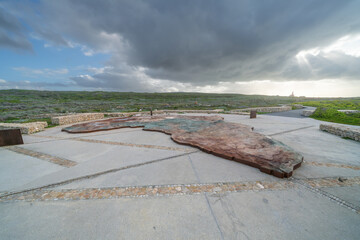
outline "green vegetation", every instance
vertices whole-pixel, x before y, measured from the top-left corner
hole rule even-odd
[[[354,98],[352,99],[335,100],[319,101],[312,101],[300,103],[309,106],[317,107],[317,108],[313,115],[311,115],[312,118],[324,121],[354,125],[360,125],[360,113],[354,113],[346,114],[342,112],[336,110],[360,110],[360,98]]]
[[[316,107],[329,108],[333,108],[338,110],[342,109],[343,110],[360,110],[360,98],[353,98],[349,99],[343,99],[329,100],[313,101],[301,102],[298,104],[303,104],[303,105]]]
[[[297,104],[314,105],[318,103],[339,102],[340,107],[346,109],[358,109],[359,105],[360,99],[326,99],[297,97],[289,97],[254,95],[228,94],[183,93],[144,93],[122,92],[102,92],[98,91],[94,92],[76,91],[46,91],[24,90],[0,90],[0,121],[13,122],[20,122],[46,120],[50,124],[50,116],[71,113],[96,112],[129,112],[142,110],[159,109],[221,109],[228,110],[252,107],[269,106],[278,106],[284,104]],[[346,107],[341,105],[347,100]]]

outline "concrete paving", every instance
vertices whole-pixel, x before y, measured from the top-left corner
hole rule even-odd
[[[280,112],[268,113],[265,115],[278,116],[284,117],[299,118],[307,118],[304,116],[302,116],[302,112],[305,110],[314,110],[317,108],[313,107],[305,107],[301,109],[299,109],[288,111]]]
[[[27,156],[13,152],[4,148],[0,148],[0,192],[12,191],[11,190],[33,181],[38,178],[64,169],[64,167],[47,162],[30,156]]]
[[[319,130],[320,121],[309,118],[299,118],[294,111],[284,115],[259,115],[254,119],[240,115],[222,115],[226,121],[241,123],[254,127],[254,131],[267,135],[288,145],[305,156],[305,161],[290,179],[281,179],[262,173],[258,169],[210,155],[192,147],[175,144],[166,134],[130,128],[84,134],[72,134],[61,132],[61,127],[50,128],[43,132],[23,137],[25,144],[17,146],[21,151],[11,148],[0,148],[0,239],[290,239],[357,239],[360,234],[360,143],[323,132]],[[61,165],[62,161],[75,164]]]

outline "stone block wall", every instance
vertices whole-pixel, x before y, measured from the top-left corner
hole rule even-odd
[[[360,110],[339,110],[337,111],[342,112],[346,114],[356,113],[360,113]]]
[[[139,112],[119,112],[103,113],[108,117],[122,117],[139,116],[150,115],[150,111],[143,111]],[[161,111],[155,110],[157,111],[153,111],[153,114],[164,114],[164,112],[160,110]]]
[[[303,116],[308,117],[312,115],[315,111],[316,110],[303,110],[301,114]]]
[[[230,111],[232,112],[249,112],[253,110],[257,111],[258,112],[267,112],[271,113],[274,112],[280,112],[293,110],[291,106],[282,106],[280,107],[260,107],[252,108],[238,109]]]
[[[304,106],[300,104],[293,104],[292,107],[294,107],[296,109],[300,109],[304,108]]]
[[[60,125],[64,125],[69,124],[80,122],[94,120],[102,119],[104,118],[104,114],[102,113],[85,113],[81,114],[77,114],[62,116],[51,117],[52,124]]]
[[[343,137],[352,139],[358,141],[360,141],[360,128],[353,128],[340,125],[332,124],[320,124],[320,130],[324,131]]]
[[[37,132],[42,131],[48,126],[47,122],[33,122],[29,123],[0,123],[0,130],[5,129],[20,129],[21,133],[24,134],[31,134]]]
[[[154,109],[153,114],[161,114],[180,113],[219,113],[225,111],[222,109],[216,109],[214,110],[155,110]],[[139,116],[150,115],[150,111],[143,111],[139,112],[121,112],[103,113],[108,117],[120,117]]]
[[[161,110],[162,112],[167,113],[219,113],[225,111],[222,109],[216,109],[214,110]]]
[[[226,113],[238,115],[250,115],[250,112],[240,111],[230,111],[226,112]]]

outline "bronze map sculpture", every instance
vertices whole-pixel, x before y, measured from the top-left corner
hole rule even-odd
[[[264,135],[251,131],[250,127],[242,124],[226,122],[219,116],[183,116],[179,115],[169,116],[163,115],[161,116],[143,116],[123,118],[115,118],[73,125],[62,129],[64,131],[71,133],[82,133],[132,127],[143,127],[143,130],[162,132],[171,135],[171,139],[177,143],[196,147],[208,153],[227,159],[236,161],[257,168],[261,171],[275,176],[281,178],[292,176],[293,171],[300,166],[303,160],[303,156],[282,143]]]

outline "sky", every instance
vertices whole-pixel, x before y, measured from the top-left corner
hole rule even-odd
[[[286,96],[293,92],[297,96],[320,97],[360,97],[360,0],[180,0],[119,0],[115,1],[79,0],[44,1],[40,0],[16,1],[0,1],[0,89],[75,90],[98,91],[169,92],[203,92],[278,95]]]

